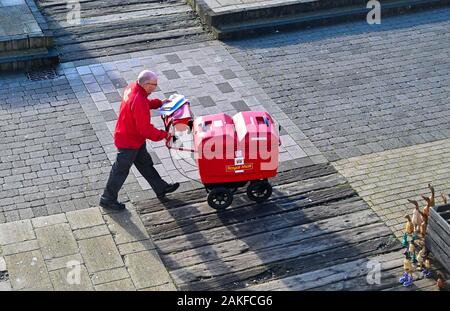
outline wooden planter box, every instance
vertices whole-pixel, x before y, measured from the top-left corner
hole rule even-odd
[[[432,252],[435,258],[450,272],[450,204],[438,206],[430,209],[430,213],[428,222],[426,238],[425,239],[425,244],[428,250]]]

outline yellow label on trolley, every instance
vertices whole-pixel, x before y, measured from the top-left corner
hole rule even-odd
[[[233,165],[227,165],[226,167],[226,171],[228,172],[232,172],[248,170],[252,170],[253,168],[253,164],[251,163],[247,164]]]

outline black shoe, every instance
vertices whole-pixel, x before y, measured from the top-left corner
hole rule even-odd
[[[180,185],[177,181],[176,183],[170,184],[168,184],[168,185],[162,194],[157,195],[157,198],[162,199],[160,198],[164,198],[167,193],[171,193],[175,191],[179,188]]]
[[[116,200],[117,201],[113,201],[107,200],[102,197],[100,200],[100,201],[99,205],[104,208],[114,210],[122,210],[126,208],[125,204],[121,203]]]

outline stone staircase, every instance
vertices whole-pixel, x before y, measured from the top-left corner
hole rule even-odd
[[[353,20],[366,20],[366,15],[372,8],[366,8],[368,0],[283,0],[227,0],[227,2],[212,0],[188,0],[217,39],[228,39],[249,36],[260,33],[269,33],[281,30],[289,30],[295,28],[303,28],[338,23]],[[408,12],[433,8],[450,4],[450,0],[380,0],[381,6],[381,17]]]

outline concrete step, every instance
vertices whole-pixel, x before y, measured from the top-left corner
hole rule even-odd
[[[22,50],[16,50],[4,52],[0,52],[0,72],[4,71],[8,71],[27,70],[39,67],[44,66],[52,65],[58,63],[59,59],[56,49],[51,48],[49,49],[41,47],[39,48],[28,49]]]
[[[0,36],[0,53],[3,52],[16,51],[28,49],[47,48],[51,48],[53,45],[53,37],[50,35],[46,35],[41,32],[36,33],[31,33],[12,36]]]
[[[341,5],[345,2],[335,2],[339,6],[332,8],[325,8],[328,2],[324,2],[320,8],[304,12],[288,14],[284,9],[280,7],[279,12],[285,12],[285,14],[274,14],[279,16],[263,18],[243,18],[239,21],[235,21],[233,16],[228,23],[224,13],[221,24],[209,25],[216,39],[229,39],[249,36],[260,33],[269,33],[276,30],[283,30],[297,28],[303,28],[338,23],[353,20],[365,20],[367,13],[371,10],[366,8],[366,2],[355,5]],[[450,1],[446,0],[394,0],[392,1],[382,1],[381,8],[381,17],[385,16],[403,13],[409,11],[419,10],[448,5]],[[255,12],[250,15],[257,16]]]
[[[359,5],[365,7],[368,0],[292,0],[272,1],[268,0],[266,1],[256,1],[253,3],[247,3],[240,5],[238,5],[234,8],[227,6],[221,8],[215,11],[205,12],[207,16],[200,15],[204,20],[206,24],[216,27],[222,24],[234,23],[244,21],[260,19],[278,18],[295,14],[325,10],[348,6]]]

